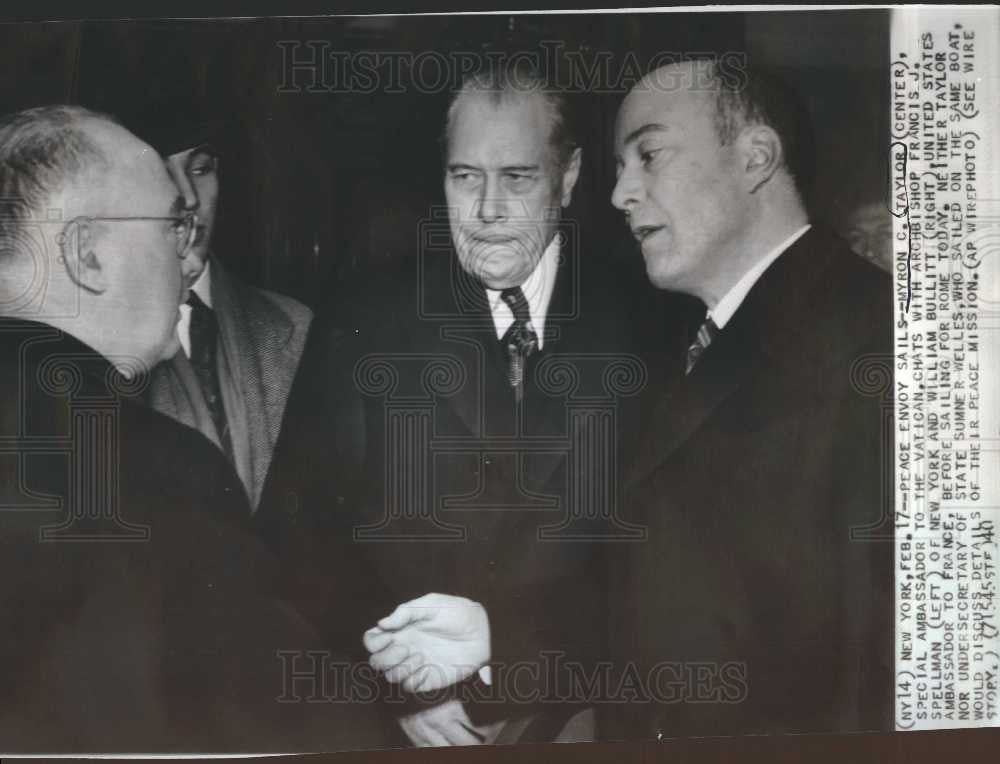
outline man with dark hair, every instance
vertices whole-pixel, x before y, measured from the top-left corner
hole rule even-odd
[[[5,624],[0,642],[0,740],[6,752],[247,751],[375,745],[362,708],[277,703],[286,679],[274,650],[322,648],[312,627],[277,596],[277,565],[247,522],[249,511],[237,477],[219,451],[200,436],[135,401],[151,367],[177,352],[176,326],[191,270],[188,254],[197,226],[155,151],[108,118],[75,106],[34,108],[0,119],[0,189],[5,194],[0,243],[0,598]]]
[[[190,291],[177,328],[181,349],[169,362],[155,369],[147,397],[154,408],[195,429],[218,446],[234,466],[247,493],[253,511],[257,507],[279,431],[286,402],[313,315],[308,308],[292,298],[245,284],[228,271],[211,250],[218,208],[220,152],[216,145],[221,131],[219,122],[193,120],[182,123],[165,120],[150,131],[156,148],[165,156],[169,173],[182,193],[185,210],[196,212],[199,221],[193,245],[188,257],[192,264],[189,282]]]
[[[369,291],[329,329],[314,330],[290,403],[263,506],[287,518],[320,517],[329,527],[323,539],[340,538],[342,550],[332,554],[330,541],[316,542],[316,555],[365,560],[353,568],[359,592],[351,593],[349,575],[335,576],[338,594],[325,602],[348,641],[364,641],[366,659],[411,700],[400,720],[408,739],[419,746],[556,739],[580,697],[566,680],[547,684],[561,660],[588,669],[604,638],[598,541],[621,531],[613,518],[620,419],[614,383],[616,362],[627,368],[642,386],[622,284],[577,235],[576,222],[560,214],[570,203],[583,161],[561,95],[528,69],[506,69],[470,75],[448,110],[444,182],[448,216],[430,215],[415,232],[421,246],[406,272]],[[564,740],[590,736],[585,728],[564,732]],[[385,373],[392,389],[374,389]],[[442,450],[432,460],[432,439]]]
[[[851,211],[843,225],[841,232],[847,242],[854,252],[889,273],[893,272],[893,219],[884,201],[869,201],[856,207]]]
[[[891,529],[879,529],[883,481],[881,452],[892,452],[881,432],[891,390],[891,305],[887,284],[876,270],[852,255],[838,238],[810,223],[799,185],[807,162],[790,148],[808,130],[789,116],[803,113],[750,72],[738,99],[721,95],[709,62],[688,62],[652,72],[630,92],[620,108],[614,133],[618,178],[612,196],[639,244],[649,280],[660,289],[683,293],[703,302],[703,314],[688,329],[689,346],[648,418],[639,457],[628,472],[626,518],[649,527],[648,542],[625,549],[614,561],[609,624],[617,671],[634,670],[647,682],[629,704],[606,707],[601,735],[608,738],[885,729],[891,720]],[[864,381],[873,369],[886,378],[884,390],[868,390]]]
[[[784,168],[804,202],[811,192],[815,171],[815,153],[814,138],[810,119],[804,105],[786,84],[769,71],[750,67],[745,68],[726,77],[720,74],[717,64],[708,61],[696,69],[703,74],[702,85],[716,94],[714,126],[721,144],[726,145],[735,141],[747,123],[763,123],[771,127],[781,140]]]

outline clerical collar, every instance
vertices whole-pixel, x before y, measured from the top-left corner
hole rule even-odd
[[[752,267],[744,275],[707,314],[718,328],[722,329],[732,317],[743,302],[752,288],[772,263],[797,240],[808,231],[811,225],[806,224],[771,250]]]
[[[559,261],[559,234],[557,233],[545,250],[534,270],[520,286],[528,303],[532,323],[538,336],[539,348],[543,347],[546,318],[554,287]],[[502,338],[514,321],[513,313],[501,297],[501,291],[486,288],[486,292],[498,340]]]

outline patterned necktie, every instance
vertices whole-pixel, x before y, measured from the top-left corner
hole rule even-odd
[[[190,360],[199,382],[210,414],[215,425],[221,447],[228,460],[233,462],[233,454],[231,438],[219,381],[217,365],[217,342],[218,328],[214,312],[192,290],[186,303],[191,307],[191,315],[189,332],[191,353]]]
[[[688,376],[706,349],[711,343],[720,330],[709,316],[699,328],[696,337],[687,350],[686,363],[686,373]]]
[[[538,336],[532,324],[528,303],[520,286],[502,290],[500,297],[510,309],[514,317],[514,323],[508,328],[500,342],[506,348],[509,360],[508,377],[518,403],[523,399],[524,365],[526,358],[538,349]]]

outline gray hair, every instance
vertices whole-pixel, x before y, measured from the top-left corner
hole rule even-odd
[[[553,85],[537,67],[521,58],[503,62],[493,61],[465,77],[459,89],[454,93],[448,109],[442,138],[446,154],[459,104],[463,97],[470,93],[486,94],[493,106],[498,106],[505,102],[529,94],[538,94],[543,100],[548,112],[550,128],[549,141],[558,169],[566,169],[578,144],[570,100],[564,91]]]
[[[63,105],[50,105],[23,110],[0,118],[0,231],[0,257],[9,254],[9,250],[20,237],[25,221],[42,212],[42,207],[49,196],[85,171],[94,167],[110,167],[110,160],[81,126],[85,119],[98,119],[115,122],[114,118],[79,106]]]

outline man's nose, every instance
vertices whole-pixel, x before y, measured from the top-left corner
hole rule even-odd
[[[623,167],[618,176],[611,198],[613,206],[621,210],[628,212],[632,206],[639,202],[641,194],[641,186],[638,180],[636,172]]]
[[[487,181],[483,184],[481,194],[477,204],[477,215],[482,222],[487,223],[501,222],[507,219],[509,213],[507,201],[502,192],[498,178],[487,178]]]

